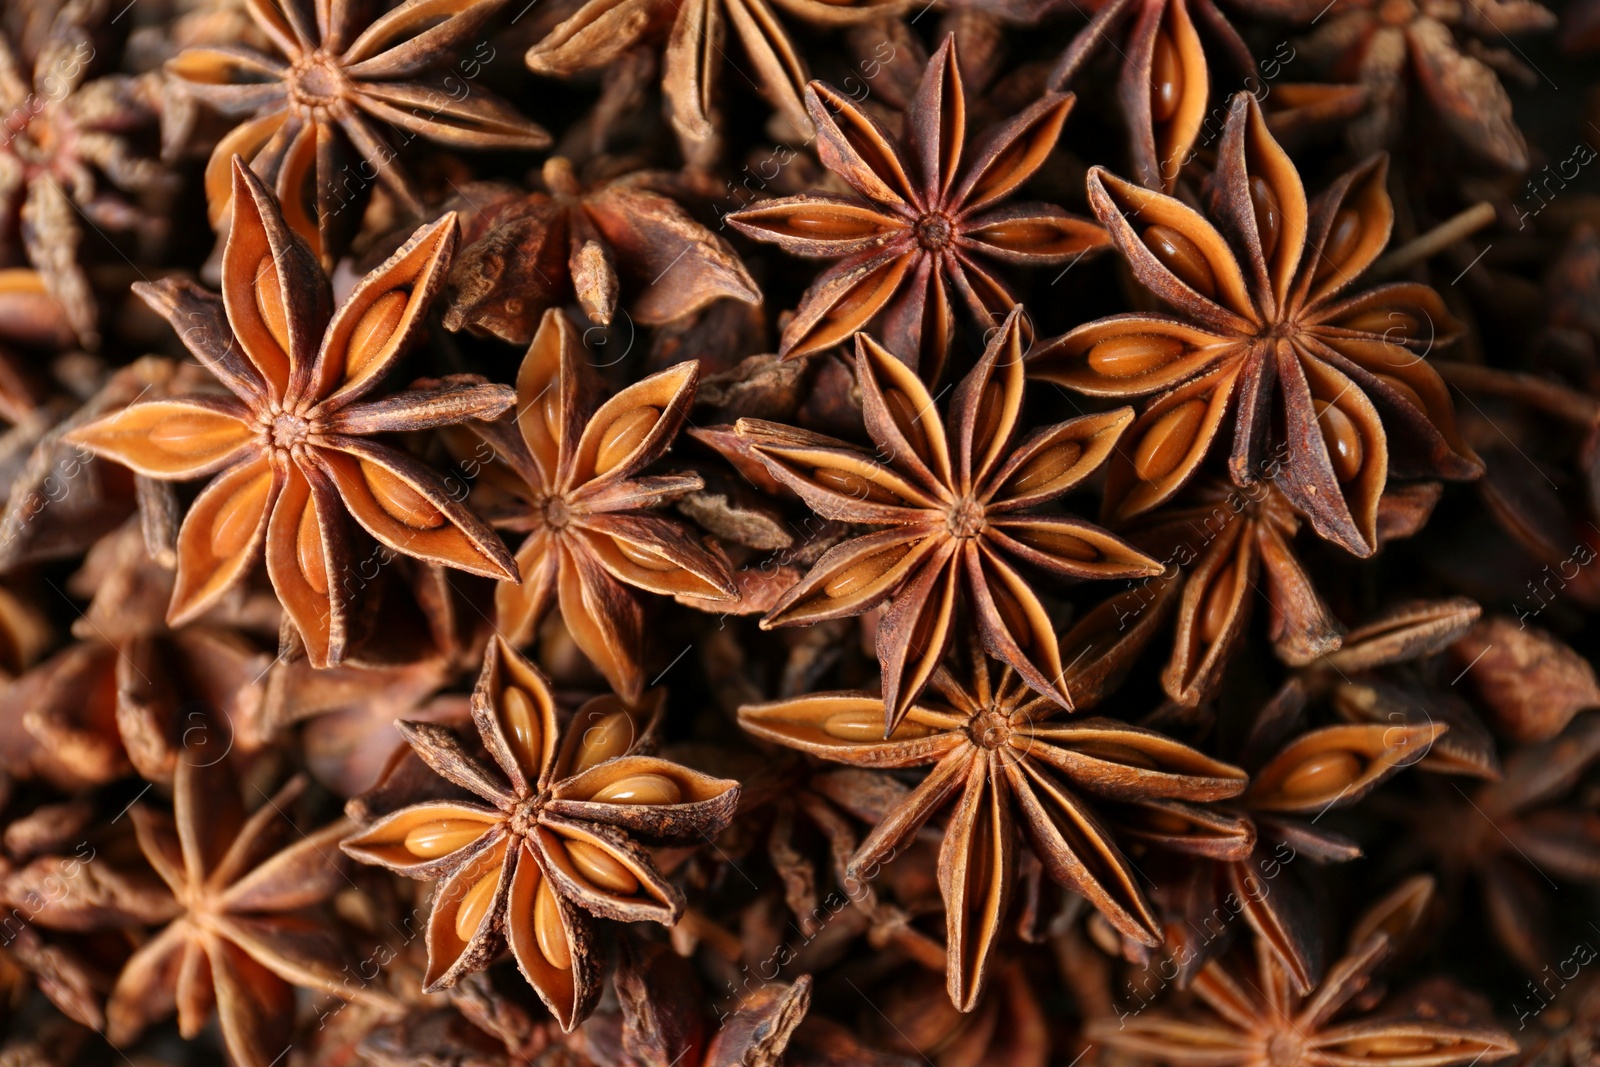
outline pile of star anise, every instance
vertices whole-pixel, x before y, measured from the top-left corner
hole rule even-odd
[[[106,1065],[688,1067],[1435,1067],[1600,1065],[1600,124],[1599,0],[995,0],[0,0],[0,1067]]]

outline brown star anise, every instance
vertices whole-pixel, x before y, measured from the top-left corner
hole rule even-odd
[[[1512,114],[1512,102],[1497,71],[1532,74],[1508,51],[1481,46],[1478,37],[1495,46],[1520,34],[1553,29],[1557,16],[1533,0],[1349,0],[1330,10],[1324,0],[1238,0],[1246,11],[1318,25],[1309,36],[1295,43],[1311,61],[1341,80],[1364,82],[1371,90],[1369,113],[1348,125],[1347,136],[1360,152],[1393,146],[1408,126],[1408,115],[1418,90],[1428,113],[1449,135],[1479,157],[1509,171],[1524,172],[1529,164],[1527,143]]]
[[[850,877],[866,877],[893,858],[940,809],[955,802],[937,864],[946,909],[948,994],[956,1007],[969,1012],[978,1002],[1018,878],[1016,844],[1019,824],[1051,878],[1085,896],[1121,933],[1149,946],[1161,943],[1161,929],[1133,869],[1083,794],[1118,800],[1174,798],[1200,803],[1239,795],[1248,783],[1244,772],[1152,731],[1103,718],[1051,723],[1058,702],[1030,690],[1027,682],[1009,667],[995,673],[974,639],[964,660],[940,666],[928,684],[938,698],[913,705],[886,739],[880,739],[880,725],[889,709],[883,699],[863,692],[825,693],[739,709],[740,724],[755,735],[813,755],[855,765],[893,769],[933,765],[932,771],[866,838],[849,861]]]
[[[433,0],[407,0],[364,26],[359,22],[365,5],[353,0],[318,0],[314,17],[304,0],[254,0],[246,6],[255,24],[285,59],[235,45],[187,48],[165,67],[177,87],[227,116],[250,117],[215,145],[204,176],[212,226],[223,225],[234,190],[229,174],[232,157],[240,154],[276,192],[291,228],[306,240],[327,269],[346,248],[374,182],[379,182],[414,216],[424,214],[420,195],[375,122],[395,126],[406,133],[402,145],[419,136],[455,148],[543,148],[550,136],[475,80],[495,54],[485,41],[448,76],[429,76],[504,6],[506,0],[472,0],[443,4]]]
[[[1331,967],[1313,990],[1297,991],[1274,954],[1258,939],[1254,959],[1209,963],[1189,986],[1205,1008],[1187,1013],[1119,1013],[1118,1017],[1091,1020],[1085,1031],[1092,1043],[1175,1067],[1322,1067],[1354,1063],[1403,1067],[1449,1067],[1498,1061],[1517,1052],[1517,1042],[1501,1030],[1479,1026],[1460,1026],[1430,1018],[1427,1013],[1374,1012],[1369,1003],[1357,999],[1374,983],[1374,974],[1395,952],[1417,895],[1404,885],[1358,919],[1348,952]]]
[[[900,722],[942,659],[952,639],[960,587],[990,653],[1009,664],[1032,686],[1069,710],[1072,706],[1052,622],[1018,564],[1068,578],[1128,578],[1158,574],[1161,566],[1108,532],[1076,517],[1035,511],[1075,487],[1102,465],[1132,417],[1128,409],[1073,419],[1034,431],[1018,443],[1025,384],[1019,308],[1012,311],[979,362],[955,389],[947,418],[941,419],[929,390],[908,366],[864,334],[857,337],[857,365],[866,429],[880,450],[876,455],[856,446],[784,425],[743,418],[735,426],[771,474],[827,519],[885,527],[831,547],[761,621],[763,629],[860,615],[891,599],[876,632],[888,731]]]
[[[685,155],[695,162],[707,162],[718,150],[719,115],[715,100],[721,64],[731,62],[723,46],[730,22],[754,70],[743,77],[777,110],[788,135],[802,140],[813,132],[801,95],[807,82],[806,66],[777,15],[765,0],[588,0],[525,54],[528,67],[537,73],[565,79],[579,72],[611,67],[644,40],[666,36],[661,74],[668,115]],[[868,22],[894,15],[908,5],[902,0],[776,0],[783,10],[824,27]]]
[[[634,589],[722,601],[735,592],[725,560],[704,546],[687,524],[654,514],[652,510],[704,484],[696,473],[639,475],[669,449],[688,414],[698,379],[698,363],[685,361],[629,386],[596,407],[597,386],[574,325],[557,309],[547,312],[518,372],[516,424],[478,423],[473,428],[493,451],[481,465],[475,499],[496,527],[529,534],[515,555],[522,585],[503,583],[495,590],[498,625],[514,644],[525,643],[553,603],[559,603],[563,620],[579,647],[624,698],[636,701],[642,688],[643,604]]]
[[[336,845],[351,827],[341,820],[306,835],[284,811],[306,786],[305,778],[296,778],[247,814],[217,735],[207,726],[204,746],[197,739],[179,760],[174,777],[174,817],[140,806],[131,811],[141,850],[181,907],[180,917],[140,947],[124,967],[106,1007],[107,1037],[116,1045],[130,1045],[149,1024],[175,1010],[183,1037],[195,1038],[215,1008],[229,1053],[242,1066],[263,1067],[278,1062],[290,1042],[296,1007],[295,986],[384,1003],[378,994],[351,987],[341,967],[343,952],[333,934],[304,913],[347,883],[347,861]]]
[[[51,294],[60,301],[81,344],[93,348],[99,346],[99,317],[94,293],[79,259],[84,219],[95,229],[119,232],[150,228],[147,220],[113,190],[144,194],[164,186],[169,178],[156,160],[139,157],[128,136],[154,126],[156,118],[133,79],[115,75],[84,81],[97,55],[92,33],[83,23],[84,5],[69,5],[60,10],[33,60],[31,77],[23,53],[0,34],[0,114],[6,116],[0,134],[0,247],[2,257],[19,237],[27,260],[43,277]]]
[[[428,966],[424,989],[437,992],[482,969],[508,944],[521,970],[567,1033],[592,1011],[599,993],[600,963],[592,915],[626,922],[653,921],[671,926],[683,912],[685,898],[659,872],[642,844],[686,844],[708,839],[729,823],[739,796],[739,783],[710,777],[665,760],[637,754],[634,723],[621,708],[582,729],[560,730],[548,684],[532,665],[498,637],[490,645],[472,700],[473,721],[500,774],[467,752],[453,732],[433,724],[400,724],[414,750],[437,774],[489,802],[435,801],[403,807],[346,840],[342,846],[351,856],[410,877],[438,880],[427,924]]]
[[[619,305],[623,275],[640,289],[627,306],[630,317],[641,325],[658,326],[696,312],[724,296],[757,305],[762,295],[734,250],[723,239],[700,224],[673,200],[651,188],[652,173],[640,172],[585,184],[565,157],[547,159],[541,175],[545,191],[529,193],[509,186],[467,187],[461,195],[476,212],[464,226],[466,243],[450,274],[444,323],[452,331],[468,326],[526,345],[545,310],[576,299],[593,322],[609,324]]]
[[[1253,95],[1235,96],[1221,145],[1211,201],[1214,225],[1180,201],[1093,169],[1088,180],[1091,203],[1141,284],[1183,313],[1181,317],[1134,313],[1097,319],[1031,352],[1031,374],[1090,394],[1124,397],[1161,393],[1141,413],[1110,467],[1106,504],[1109,515],[1124,520],[1168,500],[1197,471],[1227,417],[1234,423],[1228,469],[1236,485],[1247,485],[1263,477],[1269,462],[1275,484],[1323,537],[1364,558],[1377,550],[1379,500],[1391,474],[1466,479],[1481,473],[1481,464],[1457,433],[1448,389],[1422,357],[1459,331],[1436,292],[1421,284],[1393,284],[1339,300],[1338,295],[1373,261],[1388,241],[1393,218],[1382,156],[1361,164],[1309,205],[1297,171],[1268,130]]]
[[[805,100],[817,127],[818,154],[824,166],[848,183],[864,200],[812,193],[764,202],[726,216],[741,231],[801,256],[841,259],[812,282],[781,338],[780,354],[792,358],[834,347],[878,317],[887,347],[933,382],[942,370],[955,326],[953,299],[957,295],[984,329],[997,325],[1017,302],[1008,288],[983,265],[986,258],[1037,265],[1062,262],[1107,244],[1103,229],[1048,203],[1020,203],[996,207],[1042,165],[1054,148],[1074,97],[1051,92],[993,131],[970,155],[967,151],[967,103],[953,34],[932,58],[906,116],[908,134],[902,144],[850,98],[823,82],[811,82]]]
[[[330,287],[308,247],[286,224],[272,195],[236,156],[234,163],[234,221],[223,258],[221,298],[179,280],[135,284],[134,291],[172,323],[190,350],[234,396],[199,395],[137,403],[69,434],[69,439],[155,479],[184,480],[222,470],[194,502],[177,537],[178,574],[168,618],[176,626],[196,618],[247,575],[264,547],[273,586],[317,666],[338,663],[345,649],[347,609],[358,587],[346,571],[352,536],[347,515],[394,552],[513,582],[516,567],[498,537],[450,495],[440,476],[404,452],[367,438],[377,433],[413,430],[500,415],[514,402],[511,389],[470,378],[364,401],[418,335],[454,250],[456,226],[453,214],[420,229],[382,265],[360,281],[336,313],[331,313]]]

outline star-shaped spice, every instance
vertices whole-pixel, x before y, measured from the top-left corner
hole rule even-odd
[[[1018,877],[1016,845],[1020,829],[1052,878],[1086,897],[1124,934],[1153,947],[1161,942],[1160,927],[1133,869],[1095,813],[1092,797],[1122,801],[1174,798],[1200,803],[1238,795],[1247,785],[1246,773],[1155,732],[1100,717],[1054,724],[1057,703],[1035,692],[1009,667],[995,674],[974,641],[966,659],[939,667],[929,685],[936,697],[914,705],[888,738],[880,740],[885,701],[864,693],[829,693],[740,708],[740,724],[759,737],[827,759],[863,766],[893,769],[933,765],[927,777],[865,839],[848,864],[851,876],[869,878],[946,805],[955,805],[939,853],[938,874],[946,908],[948,993],[957,1007],[966,1012],[977,1004]]]
[[[1516,1041],[1496,1028],[1457,1025],[1429,1017],[1429,1013],[1376,1012],[1356,1000],[1374,984],[1374,974],[1393,954],[1413,894],[1404,886],[1358,920],[1348,952],[1330,968],[1313,990],[1298,993],[1277,958],[1258,938],[1254,961],[1210,962],[1189,986],[1202,1008],[1182,1015],[1168,1011],[1143,1011],[1089,1021],[1085,1032],[1091,1043],[1174,1067],[1333,1067],[1356,1063],[1378,1067],[1452,1067],[1495,1062],[1518,1052]]]
[[[576,329],[559,310],[548,310],[518,372],[516,425],[479,423],[472,428],[492,447],[492,457],[483,463],[475,499],[497,527],[529,534],[515,555],[523,584],[501,584],[496,591],[497,624],[514,644],[524,643],[553,603],[559,603],[564,622],[581,649],[625,698],[635,701],[642,689],[643,604],[634,590],[723,601],[735,592],[725,561],[704,546],[687,524],[655,514],[652,510],[704,485],[698,474],[639,475],[669,449],[688,413],[698,381],[698,363],[684,362],[641,380],[596,406],[599,389]]]
[[[1019,565],[1068,578],[1127,578],[1160,574],[1160,565],[1101,528],[1069,515],[1039,514],[1036,510],[1074,488],[1103,463],[1132,417],[1128,409],[1077,418],[1037,430],[1018,442],[1025,383],[1018,307],[998,330],[978,364],[955,389],[947,417],[941,419],[929,390],[909,367],[863,334],[857,338],[857,370],[867,431],[879,448],[878,454],[797,428],[745,418],[736,427],[774,477],[798,493],[818,514],[837,521],[887,527],[833,546],[761,621],[764,629],[860,615],[892,597],[876,633],[889,729],[901,720],[943,657],[957,612],[958,589],[962,589],[987,648],[1033,686],[1067,708],[1071,706],[1052,622]]]
[[[625,709],[610,710],[595,721],[576,721],[563,732],[545,679],[498,636],[491,642],[472,700],[472,719],[499,773],[468,753],[452,732],[435,724],[400,723],[415,752],[439,775],[488,802],[444,801],[418,803],[396,811],[343,842],[349,855],[410,877],[438,879],[427,925],[427,992],[443,989],[487,966],[508,943],[520,969],[567,1032],[592,1011],[599,992],[600,962],[592,915],[622,921],[676,922],[686,905],[682,893],[661,875],[643,845],[686,844],[708,839],[730,822],[739,796],[739,783],[705,775],[665,760],[637,754],[638,725]]]
[[[454,215],[421,228],[383,264],[360,281],[337,312],[332,312],[329,283],[306,244],[287,227],[272,195],[237,157],[234,163],[234,222],[223,257],[221,298],[178,280],[135,284],[134,290],[178,329],[189,349],[234,395],[203,395],[142,402],[74,431],[68,438],[154,479],[183,480],[222,471],[193,502],[177,538],[177,578],[168,617],[174,627],[195,619],[246,576],[264,549],[274,588],[316,666],[338,663],[345,648],[348,606],[362,584],[350,575],[351,519],[395,552],[512,582],[515,566],[500,539],[451,496],[440,476],[404,452],[369,439],[372,434],[423,429],[502,414],[514,400],[511,389],[470,377],[376,399],[365,399],[417,337],[455,249]]]
[[[583,183],[567,158],[555,156],[545,162],[541,175],[544,191],[529,192],[506,186],[467,187],[461,197],[477,210],[463,221],[465,245],[452,270],[447,288],[446,327],[455,331],[467,325],[521,345],[528,342],[545,310],[576,300],[594,323],[609,324],[618,308],[624,279],[637,289],[626,310],[636,323],[656,327],[696,312],[724,296],[753,304],[761,302],[760,291],[733,249],[671,199],[650,187],[656,175],[639,172]]]
[[[1050,92],[998,128],[968,153],[966,101],[953,35],[932,58],[906,115],[908,134],[903,144],[839,90],[818,81],[807,87],[806,102],[817,128],[817,151],[823,164],[857,191],[861,199],[813,193],[768,201],[726,216],[741,231],[801,256],[841,259],[813,282],[781,338],[780,355],[796,358],[836,346],[878,318],[886,346],[932,381],[940,375],[955,326],[953,304],[959,299],[984,329],[999,323],[1017,301],[1005,284],[989,271],[985,259],[1037,265],[1063,262],[1107,243],[1102,228],[1049,204],[1023,203],[998,206],[1042,165],[1054,148],[1074,97]]]
[[[1241,487],[1269,476],[1322,536],[1363,557],[1376,551],[1378,504],[1390,475],[1474,478],[1483,466],[1458,434],[1448,389],[1423,356],[1460,331],[1435,291],[1421,284],[1392,284],[1341,299],[1339,295],[1377,257],[1388,241],[1393,219],[1382,156],[1359,165],[1309,206],[1298,173],[1268,130],[1253,95],[1235,96],[1221,144],[1210,207],[1216,226],[1184,203],[1093,169],[1088,179],[1091,203],[1141,284],[1182,313],[1179,317],[1140,313],[1112,316],[1079,327],[1030,353],[1030,374],[1089,394],[1122,397],[1160,394],[1144,408],[1109,470],[1107,512],[1121,520],[1148,510],[1170,498],[1199,469],[1226,418],[1233,422],[1229,470]]]
[[[255,0],[245,6],[256,25],[283,58],[236,46],[193,47],[168,62],[166,70],[179,88],[225,115],[249,118],[216,144],[204,176],[211,223],[219,227],[227,215],[231,195],[230,160],[241,154],[279,196],[289,223],[329,268],[358,227],[374,182],[381,184],[407,211],[422,216],[422,200],[381,128],[390,125],[404,131],[401,146],[419,137],[457,149],[541,148],[551,138],[477,80],[496,52],[483,40],[447,74],[434,74],[505,5],[505,0],[463,0],[442,5],[435,0],[406,0],[363,27],[359,0],[318,0],[314,16],[305,0]]]
[[[143,855],[170,889],[182,914],[141,946],[124,967],[106,1006],[107,1036],[116,1045],[130,1045],[148,1025],[176,1010],[181,1035],[195,1039],[215,1008],[228,1052],[243,1067],[267,1067],[281,1058],[295,1021],[295,986],[384,1005],[384,999],[352,982],[337,939],[306,912],[348,882],[348,860],[338,851],[338,840],[351,829],[343,820],[306,835],[284,812],[304,789],[305,778],[294,779],[248,815],[240,801],[235,773],[221,757],[226,744],[213,727],[192,724],[191,746],[179,760],[174,776],[174,817],[139,805],[131,813]]]

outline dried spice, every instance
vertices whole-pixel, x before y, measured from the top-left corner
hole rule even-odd
[[[307,244],[289,228],[267,188],[236,158],[233,167],[235,214],[223,263],[222,297],[181,282],[146,284],[135,291],[174,325],[194,354],[232,394],[136,403],[68,437],[151,478],[187,479],[222,471],[192,505],[177,539],[178,578],[167,618],[177,626],[198,616],[245,577],[264,550],[272,581],[314,664],[337,664],[343,656],[354,584],[349,580],[353,543],[347,515],[392,551],[511,581],[516,569],[500,540],[453,498],[439,476],[407,454],[366,437],[496,416],[511,407],[511,390],[475,378],[375,399],[365,399],[414,340],[455,248],[454,216],[422,228],[332,311],[329,286]]]

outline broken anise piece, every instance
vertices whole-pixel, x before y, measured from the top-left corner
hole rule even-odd
[[[860,199],[812,193],[759,203],[726,216],[741,231],[798,255],[841,260],[812,282],[782,337],[779,355],[792,358],[819,352],[841,343],[877,318],[886,347],[934,383],[942,371],[955,327],[953,304],[958,297],[985,331],[998,325],[1017,302],[1009,289],[983,265],[986,258],[1038,266],[1062,262],[1106,245],[1106,234],[1099,226],[1046,203],[1000,204],[1043,164],[1054,148],[1074,97],[1050,92],[967,151],[967,102],[953,35],[930,61],[919,92],[907,111],[908,137],[899,140],[839,90],[818,81],[808,87],[805,100],[818,129],[818,153],[823,164],[852,187]]]
[[[547,311],[518,372],[516,423],[474,423],[490,452],[479,466],[474,499],[497,527],[529,535],[515,553],[522,584],[501,583],[496,592],[497,623],[512,644],[523,644],[554,602],[577,645],[624,698],[636,701],[642,688],[643,605],[635,590],[721,602],[736,592],[724,559],[706,548],[687,524],[655,514],[653,510],[704,484],[697,474],[640,475],[670,448],[689,411],[698,378],[698,363],[684,362],[643,379],[595,406],[598,390],[575,328],[559,309]]]
[[[270,191],[235,157],[235,218],[223,258],[221,298],[176,279],[135,285],[135,292],[171,322],[191,351],[233,395],[207,394],[140,402],[70,433],[67,438],[150,478],[182,481],[220,471],[190,508],[177,538],[178,574],[168,617],[174,627],[196,618],[245,578],[265,548],[268,573],[315,666],[338,664],[344,652],[349,605],[362,584],[350,575],[351,519],[394,552],[513,582],[516,565],[498,538],[450,494],[440,476],[405,452],[370,439],[373,434],[414,430],[497,416],[513,405],[512,390],[471,377],[375,399],[367,398],[418,335],[454,250],[456,221],[451,215],[420,229],[382,265],[362,279],[335,313],[329,283],[305,243],[288,228]]]
[[[978,1003],[1018,876],[1016,843],[1020,831],[1052,878],[1086,897],[1124,935],[1151,946],[1161,943],[1161,930],[1132,866],[1083,794],[1120,801],[1178,798],[1198,803],[1236,796],[1248,785],[1245,772],[1153,731],[1102,718],[1053,722],[1058,703],[1031,691],[1026,681],[1008,667],[995,672],[973,639],[963,660],[939,667],[928,684],[934,697],[912,706],[885,740],[879,727],[889,710],[882,698],[859,692],[817,694],[740,709],[740,725],[758,737],[827,759],[868,767],[892,769],[932,765],[929,775],[866,837],[849,862],[849,876],[872,879],[942,807],[955,803],[939,856],[939,881],[946,908],[948,993],[955,1006],[969,1012]]]
[[[830,548],[761,621],[763,629],[860,615],[890,600],[878,626],[876,643],[883,676],[886,733],[899,723],[939,664],[953,637],[959,588],[990,653],[1009,664],[1028,684],[1066,708],[1071,707],[1053,623],[1018,564],[1070,578],[1130,578],[1159,574],[1160,565],[1097,526],[1069,515],[1039,514],[1037,509],[1076,487],[1105,462],[1132,416],[1126,408],[1043,427],[1018,442],[1025,386],[1019,307],[996,333],[978,364],[955,389],[947,418],[940,418],[933,396],[909,366],[865,335],[857,335],[857,363],[866,427],[880,453],[787,426],[750,419],[740,419],[737,428],[772,475],[827,519],[884,527]]]
[[[1178,317],[1131,312],[1091,322],[1036,348],[1030,355],[1030,374],[1093,395],[1125,397],[1161,394],[1145,406],[1110,466],[1106,505],[1111,516],[1122,520],[1166,502],[1199,469],[1226,419],[1233,420],[1227,461],[1232,480],[1242,486],[1269,477],[1322,536],[1363,557],[1377,549],[1379,499],[1391,476],[1472,478],[1483,466],[1457,433],[1449,390],[1423,357],[1460,331],[1436,292],[1424,285],[1400,283],[1338,298],[1387,245],[1393,219],[1383,157],[1362,163],[1309,205],[1296,168],[1268,131],[1255,97],[1241,92],[1232,103],[1213,181],[1212,222],[1182,202],[1093,169],[1089,177],[1090,202],[1141,283],[1183,313]]]
[[[437,992],[486,967],[508,943],[520,969],[567,1033],[592,1011],[599,993],[600,963],[592,915],[625,922],[652,921],[671,926],[682,914],[685,898],[660,873],[643,845],[684,844],[707,840],[730,822],[739,794],[739,784],[705,775],[666,760],[634,754],[635,723],[621,707],[583,729],[562,731],[547,683],[534,667],[500,638],[492,640],[472,700],[473,721],[498,771],[468,753],[453,732],[429,723],[400,724],[413,749],[440,776],[488,802],[424,802],[397,810],[342,843],[351,856],[410,877],[438,880],[427,922],[428,967],[424,988]]]

